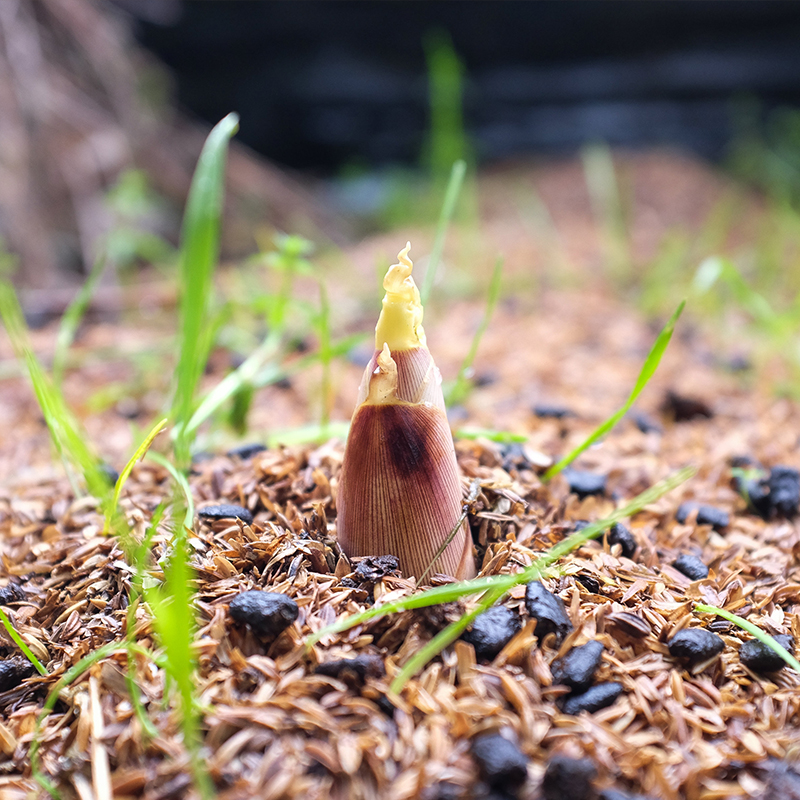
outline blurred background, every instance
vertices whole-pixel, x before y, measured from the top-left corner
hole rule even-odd
[[[456,158],[481,167],[567,158],[599,143],[624,153],[666,148],[702,159],[755,186],[794,203],[800,165],[800,5],[793,2],[491,2],[181,2],[177,0],[7,0],[0,9],[0,236],[20,258],[17,280],[27,287],[51,288],[72,284],[88,271],[100,241],[108,240],[116,263],[160,260],[177,241],[180,213],[203,136],[210,126],[233,109],[242,119],[230,165],[226,255],[251,253],[255,226],[263,223],[341,245],[403,218],[418,181],[444,181]]]

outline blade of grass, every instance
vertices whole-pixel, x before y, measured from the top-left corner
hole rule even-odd
[[[0,620],[11,638],[30,662],[42,676],[47,676],[48,672],[28,646],[14,627],[11,621],[3,609],[0,607]]]
[[[181,300],[180,311],[179,359],[176,371],[176,387],[170,416],[178,428],[175,449],[177,462],[181,468],[187,468],[190,460],[190,443],[185,427],[192,414],[195,394],[210,348],[208,318],[208,310],[213,274],[218,257],[220,220],[223,200],[225,165],[229,141],[238,128],[238,116],[230,113],[212,129],[202,150],[192,181],[183,222],[180,261]]]
[[[514,575],[498,575],[464,581],[437,587],[369,609],[360,613],[343,617],[307,638],[306,646],[311,647],[327,635],[341,632],[379,617],[406,610],[437,605],[489,590],[501,589],[505,592],[517,585],[528,582],[545,567],[595,537],[620,520],[633,515],[672,490],[695,474],[697,468],[688,466],[638,495],[633,500],[604,519],[594,523],[569,536],[542,554],[532,566]]]
[[[60,387],[63,379],[68,351],[74,340],[80,324],[84,317],[107,264],[106,255],[104,251],[97,257],[85,282],[63,315],[59,327],[53,355],[52,374],[55,386]]]
[[[771,636],[754,624],[739,616],[720,608],[703,604],[697,604],[694,609],[699,613],[714,614],[727,620],[753,635],[756,639],[770,648],[795,670],[800,674],[800,662],[784,648]]]
[[[454,435],[456,439],[461,439],[474,440],[483,438],[500,444],[523,443],[527,441],[528,437],[523,434],[516,434],[511,432],[480,428],[466,428],[457,430]]]
[[[500,295],[503,261],[503,256],[498,256],[491,278],[483,317],[474,335],[468,352],[460,368],[454,383],[445,393],[445,405],[461,403],[467,395],[471,387],[471,383],[467,376],[476,356],[481,341],[487,329]]]
[[[101,499],[108,493],[108,483],[99,468],[99,460],[87,443],[88,439],[69,410],[60,390],[53,385],[31,347],[28,329],[14,288],[6,278],[0,281],[0,312],[17,358],[25,366],[55,447],[65,464],[69,461],[81,471],[90,493]]]
[[[109,506],[106,510],[105,519],[105,528],[107,534],[111,529],[113,520],[117,513],[118,505],[122,489],[124,485],[131,473],[136,462],[144,458],[156,437],[163,429],[168,421],[166,417],[157,423],[151,430],[126,464],[119,476],[116,482],[112,498]]]
[[[331,365],[332,357],[330,319],[330,308],[326,285],[323,280],[319,280],[320,302],[320,307],[317,319],[317,327],[319,339],[319,347],[318,354],[322,369],[321,388],[321,403],[320,426],[326,434],[330,423],[330,408],[332,400],[331,391]]]
[[[501,599],[513,586],[539,579],[547,574],[550,565],[587,542],[600,535],[618,521],[635,513],[684,482],[696,472],[695,467],[687,467],[639,495],[624,507],[616,511],[603,520],[594,523],[569,536],[545,552],[532,564],[521,572],[511,576],[514,580],[498,584],[487,591],[475,609],[447,626],[408,660],[392,682],[389,690],[399,694],[409,679],[423,668],[428,662],[456,639],[474,619]]]
[[[191,489],[185,475],[181,472],[167,459],[159,453],[155,452],[148,452],[146,456],[166,469],[177,485],[180,489],[183,496],[186,512],[181,524],[187,528],[191,528],[194,520],[194,504]]]
[[[439,219],[437,225],[436,233],[425,276],[420,292],[421,301],[423,306],[427,303],[433,286],[438,268],[443,252],[447,231],[453,215],[466,172],[467,166],[465,160],[457,160],[452,167]]]
[[[635,385],[624,405],[596,428],[584,441],[564,458],[548,469],[542,477],[542,481],[548,481],[570,464],[581,454],[593,444],[613,429],[629,410],[649,381],[655,372],[668,345],[673,333],[676,323],[682,312],[686,301],[682,301],[658,336],[646,359],[638,377]]]

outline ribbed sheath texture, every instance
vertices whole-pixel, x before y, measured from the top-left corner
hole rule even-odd
[[[431,404],[362,405],[358,408],[352,422],[340,482],[338,501],[338,540],[344,552],[351,556],[392,554],[397,556],[404,574],[419,577],[427,569],[439,548],[449,535],[461,514],[461,490],[451,433],[444,411]],[[433,567],[433,571],[464,579],[474,574],[471,540],[465,523]]]

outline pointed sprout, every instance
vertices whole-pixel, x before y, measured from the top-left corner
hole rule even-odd
[[[363,377],[345,451],[337,498],[338,540],[347,556],[396,555],[404,574],[420,578],[427,572],[442,572],[461,580],[475,575],[471,536],[466,521],[458,525],[462,512],[462,493],[452,436],[446,416],[440,374],[427,347],[419,292],[411,275],[410,242],[398,255],[398,263],[390,267],[383,284],[386,293],[376,330],[375,350]]]

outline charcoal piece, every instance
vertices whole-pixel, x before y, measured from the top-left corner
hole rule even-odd
[[[671,655],[675,657],[687,659],[690,664],[701,662],[720,654],[724,650],[725,644],[721,637],[703,628],[692,628],[679,631],[668,643],[668,648]]]
[[[534,415],[539,418],[563,419],[570,417],[575,417],[576,415],[572,410],[567,407],[553,404],[535,404],[532,409]]]
[[[688,554],[681,554],[672,564],[673,567],[687,577],[694,581],[707,578],[709,574],[709,569],[698,557]]]
[[[368,677],[379,678],[385,676],[385,667],[382,659],[377,654],[362,654],[352,658],[347,658],[330,661],[318,664],[315,669],[315,673],[340,680],[352,687],[361,687]]]
[[[628,413],[630,417],[638,429],[643,433],[662,433],[663,431],[662,427],[645,412],[635,410]]]
[[[470,750],[483,780],[493,788],[508,789],[512,790],[517,789],[524,784],[527,778],[527,767],[528,759],[521,751],[517,745],[498,733],[487,733],[479,735],[472,740]]]
[[[544,800],[589,800],[594,797],[592,782],[596,776],[597,771],[592,761],[586,758],[577,759],[562,755],[554,755],[549,760],[542,780],[541,791]]]
[[[581,500],[590,495],[601,495],[605,493],[606,487],[606,476],[587,471],[579,470],[565,469],[562,473],[569,485],[570,492],[576,493]]]
[[[606,682],[593,685],[580,694],[572,694],[562,700],[561,709],[565,714],[576,715],[583,711],[592,713],[612,705],[623,692],[622,684],[615,682]]]
[[[253,521],[253,516],[251,512],[245,508],[241,506],[233,504],[220,504],[206,507],[198,510],[198,516],[203,520],[209,522],[224,519],[239,519],[249,526]]]
[[[384,714],[391,719],[394,715],[395,707],[386,695],[385,693],[380,693],[372,700]]]
[[[259,453],[264,451],[267,449],[265,445],[260,443],[248,443],[236,447],[228,451],[226,455],[232,458],[236,457],[243,460],[247,460],[252,458]]]
[[[538,581],[533,581],[527,585],[525,599],[526,608],[530,617],[537,620],[535,632],[540,644],[549,633],[555,633],[557,641],[560,643],[573,627],[566,612],[563,600],[550,592]]]
[[[621,554],[628,559],[632,558],[636,550],[637,546],[636,541],[628,528],[619,523],[615,523],[607,534],[607,538],[609,545],[621,544]]]
[[[714,529],[718,530],[726,528],[729,524],[729,514],[725,511],[709,505],[688,501],[680,504],[676,512],[676,520],[681,524],[685,524],[687,520],[693,512],[697,511],[696,520],[697,524],[702,525],[711,525]]]
[[[276,637],[297,619],[299,612],[298,606],[291,598],[284,594],[255,589],[240,593],[229,602],[229,613],[233,620],[241,624],[247,624],[257,633],[265,636]]]
[[[754,672],[759,673],[775,672],[786,666],[786,662],[770,647],[756,639],[752,639],[743,643],[739,650],[739,658],[742,664]],[[772,637],[791,655],[794,651],[794,640],[792,636],[785,634],[779,634]]]
[[[100,474],[105,480],[109,486],[114,487],[120,478],[120,473],[112,466],[105,462],[101,462],[98,466],[98,470]]]
[[[36,671],[32,663],[25,658],[18,656],[14,656],[0,661],[0,692],[4,692],[14,688],[20,684],[23,680],[33,675]]]
[[[509,472],[513,469],[532,469],[534,465],[529,460],[525,451],[523,444],[519,442],[511,442],[502,446],[501,453],[503,459],[502,466],[505,471]]]
[[[596,578],[588,574],[576,574],[576,580],[582,584],[586,589],[589,592],[593,594],[598,594],[601,588],[600,583]]]
[[[779,516],[793,519],[798,513],[798,506],[800,502],[800,472],[794,468],[783,466],[777,466],[772,468],[768,477],[760,481],[746,481],[744,491],[750,504],[764,519],[769,520]]]
[[[592,682],[595,673],[601,663],[604,646],[598,640],[592,640],[583,645],[571,648],[565,656],[553,664],[551,670],[554,683],[569,686],[574,693],[579,693],[588,689]]]
[[[4,605],[24,599],[25,593],[19,585],[11,583],[4,587],[0,588],[0,605]]]
[[[661,410],[676,422],[681,422],[688,421],[700,418],[710,418],[714,415],[712,409],[703,401],[696,398],[692,398],[679,395],[672,391],[668,391],[662,403]]]
[[[495,606],[477,616],[469,629],[462,634],[461,639],[473,645],[477,661],[490,661],[494,659],[511,639],[521,628],[521,621],[517,613],[504,606]]]
[[[362,558],[357,565],[354,573],[355,579],[362,582],[373,583],[383,577],[392,574],[399,574],[400,569],[399,564],[399,560],[394,555],[383,555],[381,556],[370,556]]]

